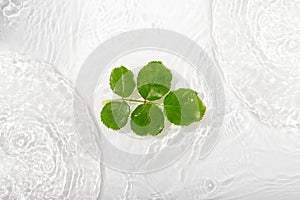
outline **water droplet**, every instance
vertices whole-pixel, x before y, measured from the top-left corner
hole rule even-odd
[[[203,184],[203,188],[206,193],[211,193],[215,192],[218,186],[218,184],[217,180],[213,179],[209,179],[209,178],[205,180]]]

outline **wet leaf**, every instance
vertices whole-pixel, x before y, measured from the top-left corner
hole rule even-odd
[[[113,70],[110,76],[110,86],[113,92],[118,95],[124,98],[125,97],[127,97],[131,95],[135,87],[134,75],[133,75],[132,71],[128,70],[126,67],[122,66],[121,67],[113,69]]]
[[[182,88],[175,91],[171,91],[164,99],[164,111],[169,121],[174,124],[179,125],[185,126],[190,125],[190,124],[201,120],[205,113],[206,109],[199,97],[196,91],[189,89]]]
[[[151,101],[157,100],[161,98],[166,94],[169,92],[171,85],[172,75],[169,69],[168,69],[164,66],[162,62],[158,61],[153,61],[151,62],[150,62],[140,70],[137,79],[137,85],[139,94],[145,99]]]
[[[122,101],[110,101],[109,103],[105,104],[105,105],[102,110],[100,115],[101,119],[101,120],[105,126],[114,130],[118,130],[125,126],[128,120],[130,113],[130,108],[128,104],[126,102]]]
[[[149,103],[145,103],[147,104],[142,104],[136,107],[136,109],[132,112],[131,117],[131,129],[138,135],[143,136],[148,135],[152,135],[154,136],[158,134],[163,130],[164,126],[164,117],[163,113],[160,108],[156,105],[151,104]]]

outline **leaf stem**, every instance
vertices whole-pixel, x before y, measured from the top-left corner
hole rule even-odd
[[[125,101],[139,103],[147,103],[154,104],[159,106],[163,106],[164,105],[156,102],[153,102],[145,100],[132,99],[122,98],[120,99],[107,99],[102,101],[103,106],[104,105],[112,101]]]
[[[131,102],[144,103],[145,103],[145,100],[129,99],[123,98],[121,99],[114,99],[117,100],[122,100]]]

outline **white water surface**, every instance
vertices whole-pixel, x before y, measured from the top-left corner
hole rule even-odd
[[[142,200],[258,200],[262,199],[283,200],[298,200],[300,196],[300,21],[300,1],[260,0],[247,1],[231,0],[226,1],[216,0],[159,0],[146,1],[142,0],[47,0],[43,1],[31,0],[0,0],[0,103],[0,199],[67,199]],[[72,86],[83,64],[92,51],[104,42],[118,34],[140,28],[158,28],[171,30],[185,35],[201,46],[215,63],[221,73],[225,96],[225,115],[220,139],[209,155],[203,158],[200,154],[204,140],[195,140],[183,155],[171,165],[152,173],[127,173],[110,166],[104,165],[87,151],[75,129],[76,125],[72,119],[72,103],[70,99],[77,95]],[[104,134],[119,148],[131,153],[142,154],[152,151],[160,151],[161,143],[152,143],[151,138],[141,140],[129,135],[115,140],[112,134]],[[173,66],[179,77],[184,77],[181,84],[189,83],[194,74],[186,74],[189,68],[183,66],[181,71],[176,69],[181,60],[149,52],[150,56],[146,58],[136,55],[140,59],[114,60],[116,66],[124,62],[131,68],[143,66],[148,58],[170,59],[167,63]],[[108,90],[107,80],[103,80],[95,94],[94,98],[102,100],[101,90]],[[138,143],[132,147],[125,144]],[[100,108],[95,107],[95,115]],[[201,84],[198,90],[202,91]]]

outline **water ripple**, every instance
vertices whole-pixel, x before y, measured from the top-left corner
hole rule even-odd
[[[253,1],[232,1],[225,2],[215,0],[213,8],[213,35],[216,41],[216,47],[219,62],[228,82],[233,88],[239,97],[260,120],[269,125],[275,127],[287,127],[291,129],[300,129],[300,109],[299,105],[300,97],[300,70],[299,66],[300,60],[300,2],[296,0],[288,1],[263,1],[259,0]]]
[[[90,157],[80,144],[73,119],[73,98],[77,98],[76,94],[62,77],[52,70],[52,66],[46,64],[40,61],[32,59],[28,57],[9,52],[1,52],[0,57],[0,147],[0,199],[96,199],[100,189],[100,182],[101,180],[99,164]]]

